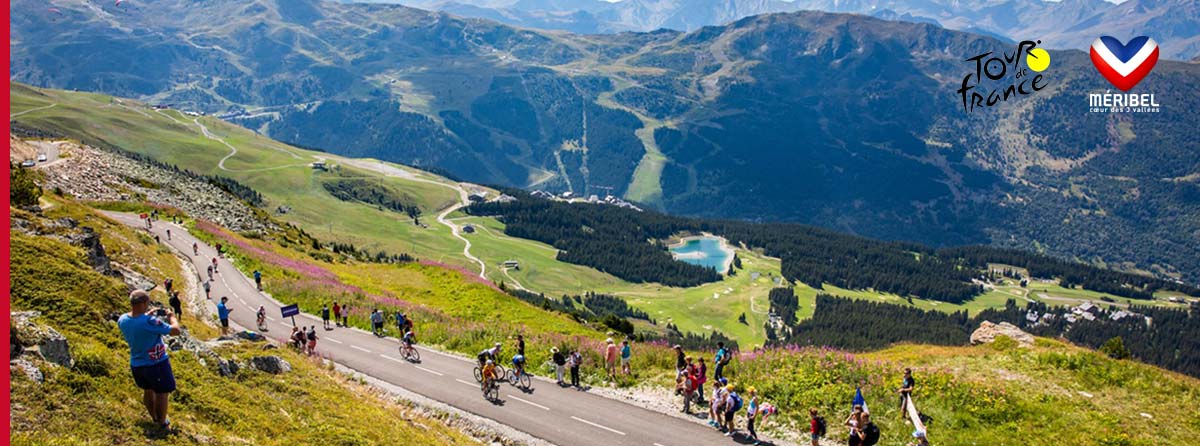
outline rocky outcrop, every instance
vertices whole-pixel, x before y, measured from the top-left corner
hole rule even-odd
[[[279,356],[270,355],[272,356],[260,356],[251,358],[250,363],[252,368],[271,374],[279,374],[291,372],[291,367],[289,363]]]
[[[46,173],[45,190],[59,189],[81,200],[114,201],[145,201],[179,209],[191,216],[212,222],[237,232],[261,232],[271,224],[259,219],[251,208],[232,194],[196,177],[141,161],[116,153],[97,149],[89,146],[63,142],[59,144],[68,148],[73,156],[41,169]]]
[[[1007,322],[1002,322],[999,324],[995,324],[989,321],[984,321],[971,335],[970,340],[973,345],[994,342],[998,336],[1004,336],[1014,340],[1022,347],[1029,347],[1033,345],[1034,337],[1015,326]]]
[[[10,361],[10,374],[15,371],[23,374],[29,379],[38,383],[42,383],[44,380],[44,376],[40,369],[31,362],[25,359],[14,359]]]
[[[21,351],[20,355],[24,357],[35,356],[57,365],[68,368],[73,367],[74,363],[67,339],[51,327],[37,324],[32,320],[40,316],[39,312],[32,311],[28,312],[15,312],[11,313],[12,326],[17,337],[11,342],[15,345],[19,343]],[[14,354],[10,350],[10,361]]]

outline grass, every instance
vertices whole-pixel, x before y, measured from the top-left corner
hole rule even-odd
[[[43,313],[35,322],[51,326],[68,338],[76,366],[69,369],[38,362],[46,380],[40,384],[13,373],[10,442],[15,445],[184,445],[239,444],[276,445],[304,444],[371,445],[403,438],[416,444],[468,445],[478,443],[467,436],[310,360],[285,349],[272,350],[291,364],[293,372],[274,376],[245,368],[234,378],[220,377],[213,362],[203,363],[190,353],[171,352],[171,359],[179,390],[171,395],[171,418],[180,433],[164,437],[154,432],[128,370],[128,348],[115,325],[106,319],[107,314],[127,311],[126,288],[119,280],[96,273],[86,263],[82,250],[53,238],[12,233],[11,267],[13,276],[12,306],[15,311],[37,310]],[[69,216],[98,231],[111,257],[156,280],[184,274],[177,260],[142,233],[126,228],[69,201],[60,201],[47,214],[48,219]],[[216,352],[226,358],[247,358],[264,354],[258,345],[246,344],[217,347]],[[216,334],[215,327],[185,319],[184,324],[193,336],[207,338]],[[12,208],[14,215],[30,217]]]
[[[452,253],[461,252],[461,242],[451,236],[449,229],[433,222],[436,212],[457,200],[456,192],[442,185],[384,176],[338,163],[333,155],[299,149],[263,137],[243,128],[208,117],[197,118],[213,134],[237,148],[239,153],[224,162],[229,171],[218,169],[218,162],[232,151],[228,147],[203,135],[191,117],[172,110],[156,111],[142,104],[101,95],[40,89],[14,84],[10,89],[12,100],[11,112],[18,112],[53,104],[57,106],[21,115],[14,120],[18,123],[92,141],[100,141],[199,173],[229,177],[250,186],[264,195],[270,210],[286,205],[293,210],[278,217],[299,225],[329,241],[352,243],[359,247],[396,253],[408,252],[420,257],[465,266],[470,264],[468,260]],[[343,202],[328,194],[320,185],[321,176],[307,165],[319,157],[329,159],[350,176],[373,177],[417,199],[428,228],[415,225],[406,216],[361,203]],[[413,173],[418,177],[448,185],[453,182],[425,173]]]

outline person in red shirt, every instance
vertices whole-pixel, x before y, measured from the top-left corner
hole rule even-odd
[[[696,377],[695,381],[696,387],[696,396],[698,404],[705,404],[704,397],[703,386],[707,381],[707,366],[704,358],[702,357],[698,358],[699,365],[696,368]]]
[[[811,445],[814,446],[819,446],[819,439],[825,435],[825,423],[823,418],[819,416],[816,408],[809,408],[810,418],[810,423]]]
[[[332,309],[334,316],[334,321],[336,326],[341,326],[341,308],[338,303],[334,302]]]

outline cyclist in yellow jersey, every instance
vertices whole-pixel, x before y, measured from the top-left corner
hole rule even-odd
[[[494,361],[490,359],[488,359],[485,364],[481,371],[482,379],[482,386],[481,390],[486,389],[491,384],[492,380],[496,378],[496,367]]]

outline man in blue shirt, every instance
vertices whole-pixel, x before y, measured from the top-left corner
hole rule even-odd
[[[727,351],[723,342],[718,342],[718,349],[713,360],[716,366],[714,373],[714,379],[719,379],[723,377],[723,368],[729,361],[730,356],[728,351]]]
[[[220,321],[222,335],[228,334],[229,326],[229,315],[232,310],[228,308],[226,304],[228,300],[227,296],[222,296],[220,301],[217,305],[218,316]]]
[[[154,422],[170,431],[170,423],[167,417],[169,393],[175,390],[176,386],[166,347],[162,341],[162,335],[180,335],[179,321],[169,310],[161,309],[154,315],[148,314],[150,297],[145,291],[136,290],[130,294],[131,311],[119,317],[118,325],[126,341],[130,347],[130,365],[135,384],[144,391],[143,402]],[[162,318],[166,318],[169,323],[164,323]]]

